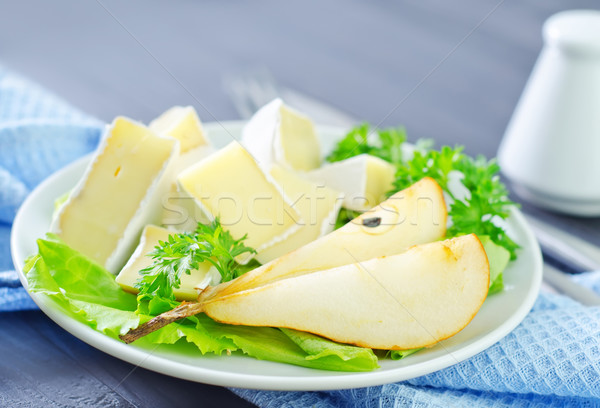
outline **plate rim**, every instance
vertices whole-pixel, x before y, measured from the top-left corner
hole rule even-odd
[[[68,332],[93,347],[114,357],[143,368],[182,379],[220,386],[267,390],[292,391],[317,391],[347,389],[379,385],[410,379],[446,368],[465,360],[487,349],[507,335],[519,325],[529,312],[538,296],[542,279],[542,258],[539,246],[522,213],[515,207],[511,208],[512,221],[519,227],[533,253],[533,268],[530,279],[531,285],[520,307],[506,320],[486,335],[465,347],[414,365],[402,366],[395,369],[353,373],[345,372],[327,372],[328,375],[304,376],[287,376],[247,374],[224,371],[216,371],[209,368],[189,365],[158,355],[152,354],[156,349],[149,350],[120,342],[63,313],[53,300],[41,294],[29,292],[27,281],[23,273],[24,258],[19,249],[18,243],[27,210],[35,200],[36,196],[77,166],[81,166],[92,158],[93,152],[74,161],[53,173],[35,188],[28,196],[19,209],[13,223],[10,242],[13,262],[22,284],[43,313]],[[246,121],[221,121],[202,124],[207,132],[214,128],[221,128],[229,134],[229,129],[241,128]],[[316,125],[318,130],[338,133],[343,129],[339,127]]]

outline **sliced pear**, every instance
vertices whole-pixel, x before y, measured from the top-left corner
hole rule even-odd
[[[457,333],[471,321],[486,298],[489,284],[489,265],[484,249],[476,236],[472,234],[454,239],[416,246],[401,254],[379,258],[282,280],[256,288],[209,300],[202,305],[204,312],[212,318],[223,323],[240,325],[284,327],[314,333],[339,342],[379,349],[407,349],[430,346]]]
[[[410,187],[395,194],[375,208],[364,213],[343,227],[275,260],[249,272],[236,279],[205,290],[200,296],[201,300],[258,287],[282,279],[348,264],[364,261],[378,256],[391,255],[405,251],[408,247],[441,239],[445,235],[447,211],[441,188],[432,178],[425,178]]]

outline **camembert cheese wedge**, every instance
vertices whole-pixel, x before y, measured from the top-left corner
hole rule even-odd
[[[160,136],[176,138],[180,144],[180,153],[177,159],[170,192],[163,202],[163,212],[161,224],[180,231],[192,231],[198,226],[194,216],[195,208],[192,200],[184,193],[179,190],[176,181],[176,176],[186,169],[202,160],[214,152],[214,148],[203,128],[200,120],[193,106],[174,106],[150,123],[149,128]]]
[[[263,107],[252,117],[244,128],[242,134],[242,143],[257,161],[259,165],[267,169],[274,163],[299,171],[308,171],[319,167],[321,160],[320,145],[312,122],[309,118],[285,105],[281,99],[276,99]]]
[[[174,106],[166,111],[160,116],[154,120],[149,124],[149,128],[156,133],[160,135],[167,135],[175,138],[179,140],[181,153],[185,153],[199,146],[210,145],[210,141],[205,134],[195,109],[191,106],[184,107],[180,106]]]
[[[133,251],[144,225],[160,221],[162,210],[162,200],[169,190],[173,177],[172,173],[174,162],[179,150],[179,142],[174,139],[157,136],[145,126],[123,117],[117,117],[108,128],[86,172],[66,201],[58,211],[50,229],[69,245],[97,262],[113,273],[117,273],[125,263]]]
[[[200,120],[195,110],[192,106],[180,107],[182,106],[174,106],[165,112],[149,124],[150,129],[160,136],[171,137],[177,139],[180,144],[180,155],[177,161],[177,167],[176,172],[178,173],[206,157],[214,151],[213,147],[204,130]]]
[[[386,199],[386,193],[392,190],[395,177],[395,167],[390,163],[377,157],[366,154],[362,154],[342,161],[327,164],[318,169],[306,173],[306,177],[316,182],[324,184],[331,188],[343,192],[345,197],[343,207],[353,210],[362,212],[374,207]]]
[[[132,293],[138,292],[134,285],[140,277],[139,271],[151,265],[153,259],[148,254],[153,250],[155,246],[159,245],[159,241],[167,241],[169,235],[175,232],[163,228],[152,225],[148,225],[144,229],[139,243],[132,256],[116,278],[116,282],[125,290]],[[209,285],[214,285],[220,282],[221,277],[218,271],[214,268],[210,262],[206,261],[199,265],[198,270],[192,270],[189,275],[185,273],[181,275],[181,283],[180,287],[173,290],[176,299],[181,300],[195,300],[199,294],[196,288],[201,290],[205,288]]]
[[[193,198],[202,215],[211,220],[219,216],[222,227],[231,233],[236,240],[247,234],[245,244],[256,249],[258,253],[287,238],[299,228],[299,224],[303,222],[298,211],[292,207],[292,202],[283,192],[279,186],[268,174],[264,173],[253,158],[239,142],[233,142],[177,176],[180,189]],[[253,255],[246,255],[238,262],[245,263],[251,259]]]
[[[266,249],[257,255],[257,260],[263,264],[295,250],[332,231],[339,211],[343,202],[343,195],[339,192],[325,186],[307,180],[297,174],[278,165],[274,165],[269,173],[280,186],[286,196],[290,197],[293,202],[293,206],[300,213],[303,223],[298,230],[285,239]]]

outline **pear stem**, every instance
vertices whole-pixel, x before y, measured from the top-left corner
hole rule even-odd
[[[195,315],[203,311],[203,303],[191,302],[183,302],[182,304],[175,308],[161,314],[123,335],[119,336],[122,341],[129,344],[140,338],[160,329],[171,323],[181,319]]]

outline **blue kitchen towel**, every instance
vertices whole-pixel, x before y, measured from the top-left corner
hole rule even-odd
[[[545,293],[539,297],[532,311],[514,331],[487,350],[467,360],[438,372],[403,382],[359,389],[322,392],[284,392],[231,389],[237,394],[261,407],[502,407],[506,406],[529,407],[600,407],[600,308],[584,306],[563,296]],[[31,309],[35,307],[21,286],[12,266],[9,249],[10,226],[18,207],[25,197],[41,180],[78,157],[94,149],[100,137],[102,123],[82,113],[24,79],[0,67],[0,246],[0,306],[0,311]],[[588,273],[576,279],[600,293],[600,273]]]
[[[79,111],[40,87],[0,66],[0,311],[21,310],[37,308],[22,287],[14,270],[10,253],[10,234],[12,221],[18,208],[30,191],[45,178],[52,173],[95,148],[99,140],[103,126],[101,122]]]
[[[490,348],[465,361],[431,374],[402,382],[358,389],[321,392],[287,392],[232,389],[236,394],[262,407],[313,407],[322,408],[345,407],[500,407],[508,406],[527,407],[600,407],[600,307],[586,307],[564,296],[542,293],[530,313],[514,331]],[[600,274],[594,273],[585,277],[594,287],[600,287]]]

